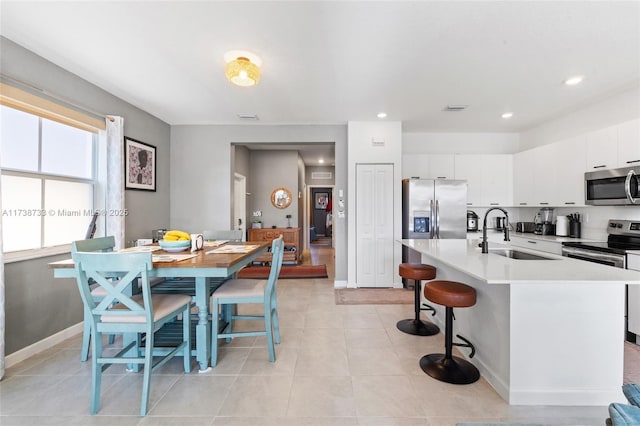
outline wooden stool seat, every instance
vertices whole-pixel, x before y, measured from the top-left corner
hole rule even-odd
[[[435,309],[427,305],[422,309],[420,305],[421,299],[421,286],[420,282],[424,280],[433,280],[436,276],[436,268],[430,265],[415,263],[401,263],[399,266],[399,274],[402,278],[414,280],[414,304],[415,318],[402,320],[397,323],[397,328],[405,333],[414,335],[427,336],[438,334],[440,330],[438,326],[430,322],[425,322],[420,319],[420,310],[431,310],[435,316]]]
[[[437,304],[454,308],[457,307],[469,307],[475,305],[476,301],[476,293],[475,289],[467,285],[458,282],[450,281],[443,281],[439,280],[430,282],[428,286],[425,287],[424,294],[427,299]]]
[[[399,266],[399,275],[403,278],[409,279],[417,281],[430,280],[434,279],[436,276],[436,268],[430,265],[423,264],[407,263],[401,263]]]
[[[461,336],[455,335],[465,343],[453,343],[453,308],[463,308],[475,305],[477,298],[475,289],[465,284],[453,281],[437,280],[428,283],[425,287],[424,292],[425,298],[430,301],[446,307],[445,318],[445,354],[438,353],[425,355],[421,358],[420,363],[422,370],[435,379],[449,383],[458,384],[469,384],[478,380],[480,376],[478,369],[471,362],[456,356],[452,356],[452,346],[470,347],[472,351],[469,358],[474,357],[475,351],[473,344]]]

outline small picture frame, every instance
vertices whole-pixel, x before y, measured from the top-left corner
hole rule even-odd
[[[156,167],[157,163],[156,152],[156,147],[134,139],[125,136],[125,189],[156,191]]]
[[[328,204],[328,193],[326,192],[318,192],[316,193],[315,194],[315,209],[325,210]]]

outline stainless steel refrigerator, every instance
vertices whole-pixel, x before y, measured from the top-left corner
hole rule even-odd
[[[402,179],[402,239],[466,239],[467,182],[463,180]],[[403,245],[402,262],[421,263],[421,254],[404,246]],[[407,280],[403,280],[403,286],[409,286]]]

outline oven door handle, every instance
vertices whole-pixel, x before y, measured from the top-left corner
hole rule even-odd
[[[571,254],[580,256],[584,258],[590,258],[600,260],[613,262],[616,264],[620,264],[624,266],[624,255],[615,255],[607,254],[589,250],[585,250],[568,247],[562,247],[562,252],[563,256]]]
[[[636,199],[632,197],[631,192],[631,181],[634,176],[637,176],[634,170],[630,170],[627,175],[627,176],[625,180],[625,189],[626,195],[631,204],[636,204]],[[640,187],[640,182],[638,184]]]

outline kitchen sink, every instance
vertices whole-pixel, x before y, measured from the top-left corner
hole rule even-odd
[[[506,257],[513,259],[522,260],[557,260],[557,259],[539,255],[521,251],[513,249],[503,248],[499,248],[493,249],[489,248],[489,253],[491,253]]]

